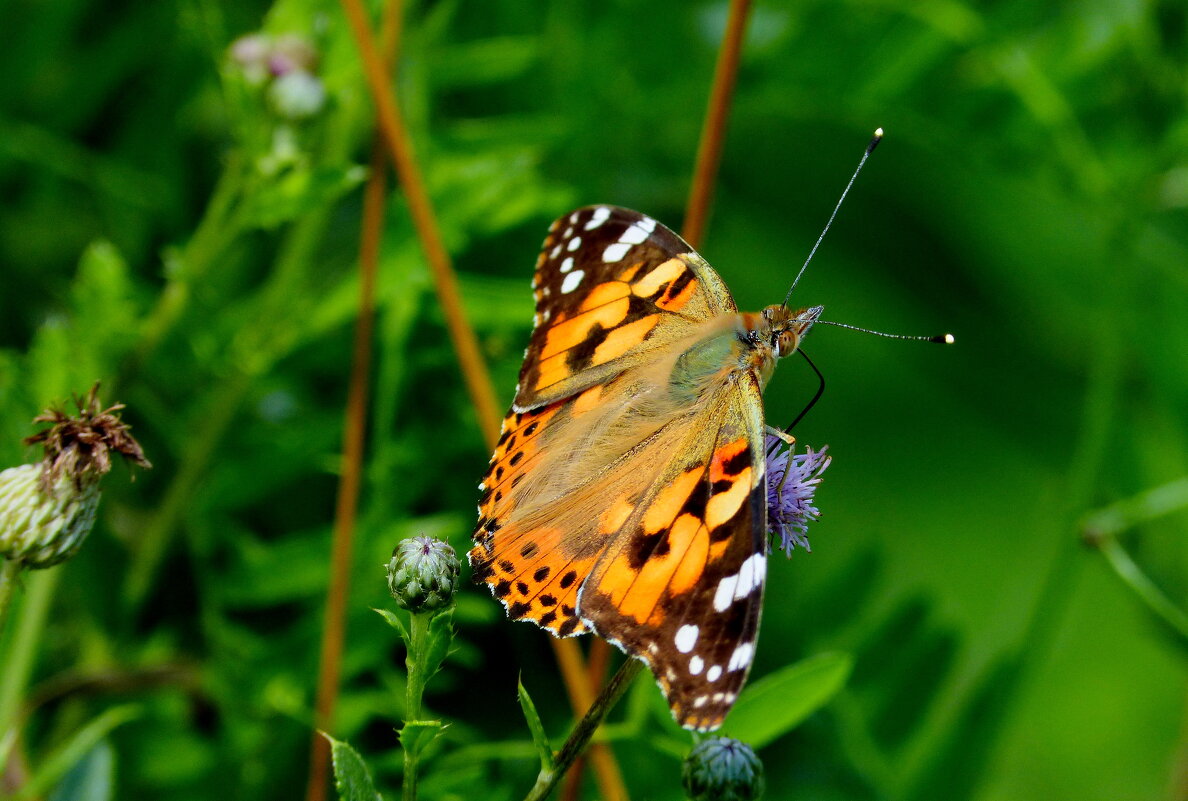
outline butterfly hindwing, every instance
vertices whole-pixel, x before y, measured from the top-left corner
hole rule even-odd
[[[665,693],[677,721],[689,729],[717,729],[742,688],[751,665],[759,622],[766,568],[764,454],[761,448],[763,424],[757,405],[759,386],[745,380],[708,402],[713,406],[690,431],[693,441],[667,468],[644,505],[624,526],[594,568],[580,594],[579,614],[601,635],[649,665]]]

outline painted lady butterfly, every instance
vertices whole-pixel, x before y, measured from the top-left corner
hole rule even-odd
[[[779,358],[793,353],[823,307],[792,311],[780,304],[756,313],[739,313],[725,284],[705,260],[672,231],[643,214],[609,205],[579,209],[553,223],[537,262],[534,282],[537,314],[516,394],[483,484],[471,563],[476,580],[488,584],[511,618],[529,620],[560,638],[594,631],[652,668],[679,724],[699,731],[719,728],[745,682],[754,656],[766,567],[767,527],[764,420],[761,393]]]

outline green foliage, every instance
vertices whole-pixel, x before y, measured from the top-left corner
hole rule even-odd
[[[518,698],[534,744],[539,754],[542,772],[551,770],[554,766],[554,756],[537,709],[522,681],[517,681],[517,688]]]
[[[852,667],[850,655],[835,653],[823,653],[790,665],[749,684],[731,712],[723,731],[755,748],[762,748],[780,736],[790,731],[828,702],[844,685]]]
[[[340,801],[379,801],[383,798],[375,789],[369,772],[362,758],[348,743],[337,740],[330,736],[323,734],[331,745],[331,753],[336,785]]]
[[[888,131],[792,300],[826,305],[826,319],[906,333],[954,332],[957,345],[937,349],[818,327],[806,343],[829,388],[794,433],[836,457],[820,489],[812,552],[771,567],[753,681],[729,721],[760,743],[771,797],[1013,799],[1158,797],[1182,748],[1183,647],[1148,614],[1151,597],[1182,611],[1188,583],[1187,516],[1177,504],[1146,515],[1124,503],[1188,475],[1188,278],[1188,115],[1183,102],[1186,13],[1178,4],[817,3],[754,7],[704,253],[748,310],[782,298],[874,127]],[[0,188],[0,469],[28,461],[31,416],[102,379],[104,399],[121,402],[155,469],[135,478],[119,466],[106,479],[96,529],[77,557],[19,592],[0,642],[0,718],[26,721],[18,747],[44,796],[57,798],[290,799],[303,793],[358,282],[358,227],[374,124],[356,52],[338,4],[316,0],[102,6],[92,0],[18,1],[0,7]],[[529,271],[548,222],[579,203],[612,202],[641,209],[678,228],[727,3],[543,4],[409,3],[396,74],[400,100],[500,400],[509,402],[532,315]],[[394,541],[425,532],[466,551],[485,452],[401,192],[390,185],[380,262],[364,485],[352,566],[340,709],[331,733],[365,753],[377,788],[398,787],[403,767],[394,729],[407,717],[402,649],[367,610],[387,605],[382,569]],[[521,798],[536,776],[543,732],[557,743],[572,721],[545,636],[504,619],[496,602],[464,581],[418,720],[451,722],[421,755],[421,798]],[[645,676],[605,727],[634,798],[679,799],[679,760],[690,746]],[[227,48],[254,31],[307,38],[328,97],[317,116],[282,121],[264,89],[237,72]],[[1110,532],[1148,583],[1121,583],[1098,552],[1078,546],[1081,522],[1096,508],[1130,515]],[[811,372],[785,363],[766,392],[770,423],[790,421],[817,389]],[[532,688],[540,729],[526,736],[515,691],[520,674]],[[131,702],[136,721],[112,725]],[[344,743],[335,758],[359,761]]]

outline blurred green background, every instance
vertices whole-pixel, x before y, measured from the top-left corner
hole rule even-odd
[[[1188,798],[1184,728],[1184,639],[1154,617],[1078,534],[1085,514],[1188,473],[1188,6],[1181,2],[757,2],[752,12],[705,254],[747,310],[780,301],[875,127],[887,132],[793,299],[826,307],[826,318],[892,332],[957,335],[948,348],[817,327],[806,345],[829,386],[795,433],[802,444],[828,445],[835,460],[819,492],[813,551],[772,566],[754,679],[796,659],[834,649],[856,656],[847,689],[801,727],[762,750],[771,798],[1018,801]],[[24,616],[35,598],[49,605],[30,682],[23,753],[36,765],[70,732],[110,707],[133,702],[139,713],[90,752],[88,765],[114,773],[114,798],[296,798],[304,782],[357,283],[357,242],[372,110],[340,7],[318,0],[151,3],[11,0],[0,8],[0,407],[0,465],[34,459],[20,443],[35,412],[103,379],[105,400],[120,400],[156,469],[130,483],[122,467],[108,478],[98,528],[77,559],[28,581]],[[550,220],[578,205],[603,201],[640,209],[679,229],[727,3],[411,2],[405,15],[397,84],[467,304],[502,396],[509,403],[533,309],[527,282]],[[393,191],[384,232],[365,482],[352,585],[343,695],[335,733],[359,746],[385,785],[395,787],[402,650],[370,607],[386,604],[381,566],[397,539],[424,531],[466,547],[486,453],[405,206]],[[429,707],[455,724],[425,779],[424,797],[520,798],[536,773],[531,752],[473,747],[528,739],[514,697],[521,670],[556,738],[568,723],[565,699],[544,634],[504,620],[486,593],[466,584],[456,653],[430,688]],[[254,32],[297,35],[312,45],[325,100],[303,119],[229,54],[232,41]],[[1184,498],[1180,510],[1122,533],[1120,543],[1175,602],[1188,590]],[[629,743],[618,751],[634,797],[679,798],[678,761]],[[769,422],[789,423],[816,389],[806,365],[784,363],[766,394]]]

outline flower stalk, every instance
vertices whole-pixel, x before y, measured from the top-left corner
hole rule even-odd
[[[542,770],[538,776],[537,782],[525,798],[525,801],[544,801],[550,794],[584,750],[610,710],[619,701],[630,685],[643,668],[643,663],[634,659],[627,659],[619,670],[605,686],[592,704],[584,717],[579,721],[558,753],[551,769]]]
[[[423,720],[423,696],[426,685],[443,664],[453,637],[452,618],[460,565],[453,548],[443,541],[423,536],[401,541],[386,568],[389,591],[399,606],[410,613],[407,626],[394,613],[382,612],[388,623],[398,630],[406,645],[406,680],[404,724],[399,732],[404,764],[402,791],[402,801],[416,801],[419,761],[422,752],[444,731],[445,725],[441,720]]]

